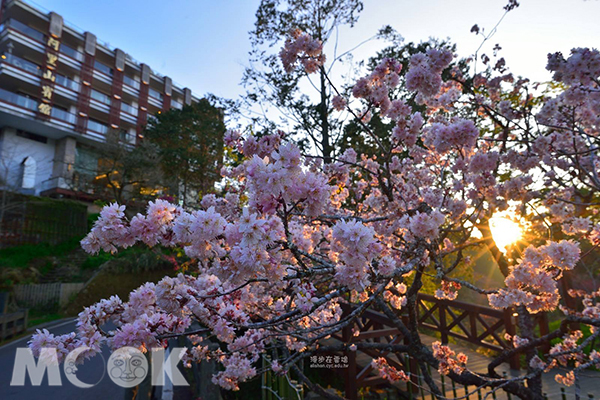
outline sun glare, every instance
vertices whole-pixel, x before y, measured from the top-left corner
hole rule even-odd
[[[490,220],[490,229],[495,242],[500,251],[506,254],[506,249],[510,244],[514,243],[522,238],[522,228],[520,224],[511,218],[505,213],[494,215]]]

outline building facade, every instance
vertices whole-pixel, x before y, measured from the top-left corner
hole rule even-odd
[[[20,0],[0,0],[0,184],[9,189],[36,195],[69,196],[84,192],[83,177],[90,178],[98,162],[93,148],[106,141],[108,132],[115,133],[119,141],[134,145],[142,139],[142,128],[150,115],[198,101],[189,88],[174,86],[172,79],[154,72],[147,64],[137,62],[120,49],[112,49],[98,41],[95,35],[89,32],[80,32],[64,22],[61,16],[53,12],[45,13]]]

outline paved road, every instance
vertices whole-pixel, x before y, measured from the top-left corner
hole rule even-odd
[[[62,399],[105,400],[119,400],[124,399],[125,389],[114,384],[108,375],[104,373],[106,366],[106,361],[110,356],[110,352],[105,348],[102,354],[103,358],[99,355],[88,360],[82,365],[78,367],[77,376],[81,381],[89,384],[98,383],[90,388],[86,389],[79,388],[70,383],[65,376],[62,363],[60,366],[61,386],[49,386],[47,372],[40,386],[32,386],[29,376],[25,376],[25,386],[11,386],[10,383],[12,378],[16,351],[18,347],[26,347],[29,336],[0,347],[0,399],[5,400],[47,400]],[[71,332],[75,329],[75,320],[71,321],[63,321],[48,328],[50,332],[58,335]]]

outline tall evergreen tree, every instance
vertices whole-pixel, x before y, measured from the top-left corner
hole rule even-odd
[[[173,183],[181,200],[186,203],[197,194],[210,192],[218,179],[223,157],[223,137],[225,130],[222,110],[214,107],[206,98],[179,109],[173,109],[156,115],[150,119],[144,131],[145,138],[158,146],[161,159],[161,167],[165,175],[174,179]]]

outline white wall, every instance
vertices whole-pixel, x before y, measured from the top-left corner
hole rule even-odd
[[[55,140],[47,138],[47,143],[43,143],[22,137],[16,135],[16,129],[6,127],[2,130],[0,142],[0,177],[7,182],[7,188],[10,190],[17,190],[21,187],[22,177],[22,166],[21,164],[26,157],[32,157],[36,162],[35,195],[46,189],[43,182],[51,178],[55,147]]]

